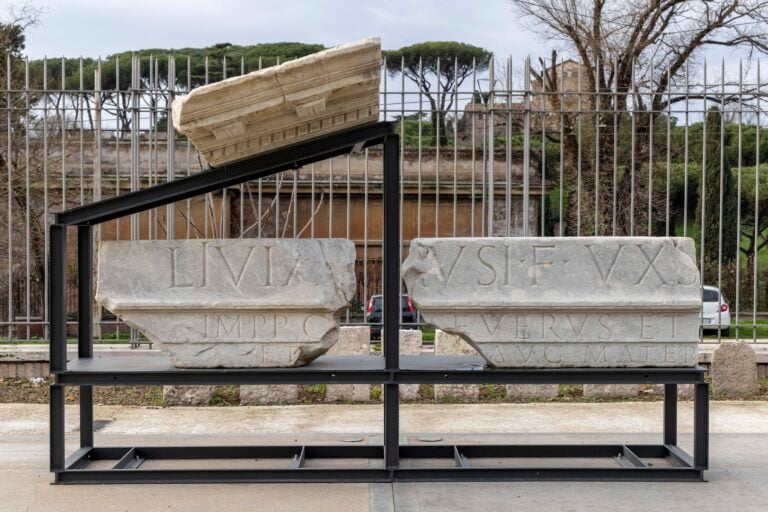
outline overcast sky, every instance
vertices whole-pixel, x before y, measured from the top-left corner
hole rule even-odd
[[[223,42],[245,45],[265,42],[294,41],[323,44],[330,46],[370,36],[381,36],[383,49],[391,49],[426,40],[458,40],[484,47],[500,55],[512,54],[516,56],[540,53],[547,46],[535,40],[514,15],[508,0],[391,0],[377,1],[355,0],[129,0],[35,0],[34,5],[44,6],[41,25],[29,33],[27,46],[29,58],[60,56],[104,56],[121,51],[145,48],[179,48],[189,46],[206,46]]]
[[[508,0],[176,0],[31,0],[32,4],[43,8],[40,26],[30,29],[27,41],[27,53],[30,58],[52,57],[105,56],[122,51],[152,48],[202,47],[224,42],[245,45],[267,42],[294,41],[331,46],[371,36],[381,36],[383,49],[392,49],[427,40],[456,40],[473,44],[493,51],[498,58],[512,57],[515,62],[513,69],[522,69],[522,60],[527,54],[535,58],[549,55],[553,47],[562,50],[561,43],[542,39],[526,28],[527,21],[516,16]],[[718,62],[724,57],[729,75],[738,68],[738,57],[746,54],[729,48],[716,47],[705,52],[707,58],[719,72]],[[12,0],[11,4],[19,5],[22,0]]]

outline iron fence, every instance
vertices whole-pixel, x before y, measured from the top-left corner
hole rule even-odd
[[[703,284],[719,288],[714,335],[702,330],[702,341],[716,341],[725,336],[753,340],[768,338],[768,290],[764,285],[768,270],[768,145],[763,140],[768,92],[758,61],[710,70],[706,65],[672,75],[669,70],[650,70],[624,88],[606,86],[577,61],[565,61],[549,66],[496,58],[487,66],[471,65],[446,88],[440,80],[428,80],[424,65],[409,70],[382,63],[381,115],[397,122],[401,136],[401,256],[405,258],[411,238],[438,236],[586,236],[590,235],[689,236],[696,239]],[[176,133],[170,120],[170,102],[198,85],[249,71],[242,59],[205,60],[203,75],[192,80],[194,64],[188,59],[132,57],[131,62],[79,60],[20,61],[7,57],[4,68],[5,90],[0,90],[0,166],[6,175],[0,185],[6,215],[0,217],[0,341],[47,340],[47,227],[51,213],[203,171],[207,167],[186,138]],[[98,240],[247,237],[346,237],[356,242],[358,286],[355,299],[342,317],[344,323],[364,323],[369,297],[381,292],[382,160],[380,151],[370,149],[105,224],[94,231]],[[107,310],[94,311],[94,336],[100,341],[140,339]],[[77,311],[76,281],[71,278],[69,311]]]

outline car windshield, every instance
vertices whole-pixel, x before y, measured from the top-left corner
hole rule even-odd
[[[703,292],[703,299],[701,299],[705,302],[719,302],[719,295],[717,290],[709,289],[704,289]]]
[[[373,312],[379,313],[382,312],[382,302],[383,304],[382,296],[372,296],[373,304]],[[408,311],[408,305],[407,296],[401,296],[401,305],[402,311]]]

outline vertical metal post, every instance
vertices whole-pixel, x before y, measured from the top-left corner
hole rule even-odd
[[[694,466],[698,469],[708,469],[709,465],[709,402],[708,385],[705,381],[695,384],[694,399]]]
[[[78,358],[91,358],[93,354],[92,328],[93,324],[92,305],[93,275],[93,242],[91,225],[79,225],[77,229],[78,294]],[[92,386],[80,386],[80,439],[81,447],[93,447],[93,391]]]
[[[400,281],[399,214],[400,203],[399,196],[399,148],[400,138],[396,133],[385,137],[383,151],[383,166],[384,170],[383,189],[383,302],[382,328],[383,350],[387,370],[399,369],[399,325],[401,305],[400,291],[401,287]],[[399,461],[399,393],[397,384],[387,383],[384,387],[384,432],[385,464],[387,468],[397,468]]]
[[[665,445],[677,445],[677,384],[664,384],[664,409],[663,432],[663,441]]]
[[[65,461],[65,428],[64,387],[53,383],[50,388],[50,470],[53,472],[64,469]]]
[[[66,302],[65,298],[66,282],[66,226],[54,224],[49,227],[50,239],[50,256],[49,260],[50,268],[49,274],[50,284],[49,306],[50,316],[50,370],[54,372],[66,370]]]
[[[65,299],[66,277],[66,226],[53,224],[49,227],[50,239],[49,277],[50,281],[49,305],[50,317],[50,368],[53,372],[66,370],[66,304]],[[51,471],[63,470],[65,462],[64,429],[64,391],[63,386],[53,383],[50,387],[50,467]]]

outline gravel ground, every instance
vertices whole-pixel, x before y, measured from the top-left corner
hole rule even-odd
[[[480,402],[485,403],[518,402],[564,402],[635,401],[657,401],[663,398],[659,395],[653,393],[650,386],[644,386],[639,396],[623,399],[602,399],[584,398],[582,385],[560,385],[560,397],[553,399],[511,401],[506,399],[504,385],[480,385]],[[164,406],[163,395],[161,386],[100,386],[94,388],[94,403],[100,405]],[[0,403],[48,403],[48,379],[35,382],[26,379],[7,379],[0,379]],[[215,391],[213,397],[208,405],[215,406],[224,406],[239,405],[239,386],[218,386]],[[298,404],[324,403],[325,384],[300,385]],[[434,403],[433,385],[421,385],[419,397],[414,403]],[[768,379],[760,379],[760,393],[751,399],[768,400]],[[78,387],[67,387],[67,403],[78,403]],[[379,402],[381,398],[380,386],[372,386],[371,403]],[[452,403],[457,401],[446,399],[442,403]]]

